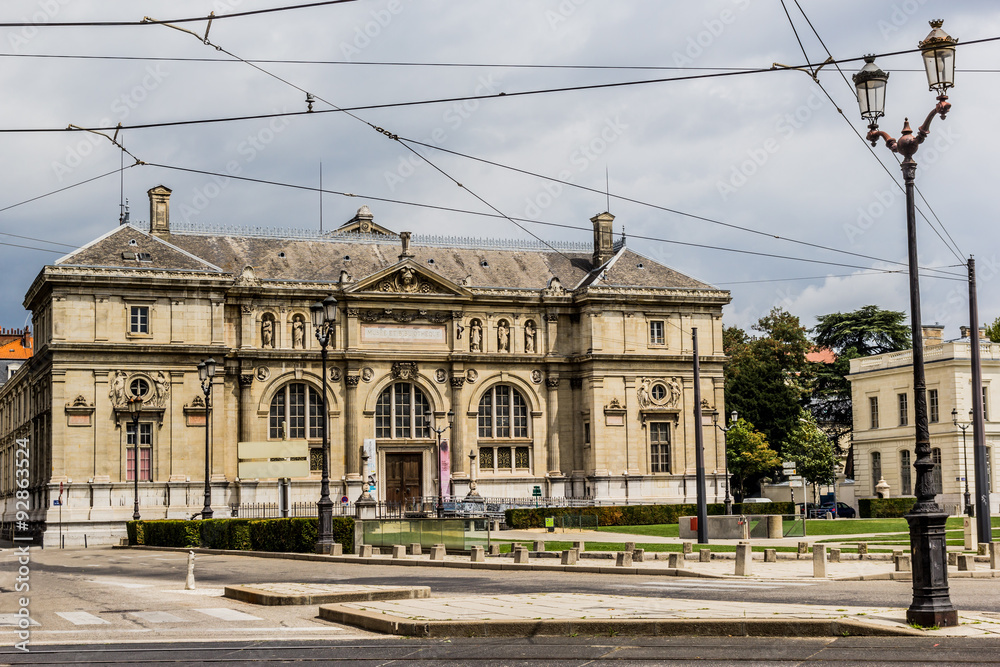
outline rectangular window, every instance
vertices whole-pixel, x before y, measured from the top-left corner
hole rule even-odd
[[[898,396],[899,422],[899,426],[908,426],[908,397],[906,393],[900,393]]]
[[[492,437],[492,403],[493,391],[487,391],[483,396],[480,402],[477,418],[478,426],[478,434],[480,438],[488,438]]]
[[[982,389],[982,397],[983,413],[983,417],[984,421],[989,421],[988,398],[988,387],[984,386]]]
[[[395,438],[411,438],[411,416],[410,401],[411,395],[409,383],[396,383],[394,391],[395,411]]]
[[[882,477],[881,460],[880,452],[876,451],[871,453],[872,479],[872,491],[873,495],[877,495],[877,486]]]
[[[901,495],[906,496],[912,495],[911,468],[911,453],[907,450],[900,451],[900,472],[901,484],[900,491]]]
[[[152,427],[151,423],[139,423],[139,481],[151,481]],[[136,432],[134,423],[126,423],[126,481],[135,481],[135,454]]]
[[[931,452],[932,461],[934,465],[933,472],[933,492],[936,494],[941,494],[943,490],[943,480],[942,461],[941,450],[938,448],[934,448]]]
[[[530,465],[530,456],[528,447],[515,447],[515,468],[521,470],[529,469]]]
[[[306,439],[306,408],[305,385],[300,383],[294,383],[288,386],[288,424],[289,438],[294,439]]]
[[[873,396],[869,397],[870,417],[870,428],[875,429],[879,428],[879,415],[878,396]]]
[[[510,387],[506,385],[497,385],[495,388],[496,406],[495,415],[495,437],[500,438],[510,438]]]
[[[286,434],[285,427],[285,392],[282,390],[276,394],[271,404],[269,419],[269,436],[273,439],[284,439]]]
[[[930,389],[928,392],[929,423],[937,423],[939,420],[939,412],[938,389]]]
[[[501,447],[497,449],[497,469],[504,470],[512,470],[512,462],[511,447]]]
[[[490,447],[479,447],[479,468],[480,472],[484,471],[488,471],[492,472],[494,469],[494,449]]]
[[[590,422],[584,422],[583,426],[584,430],[584,446],[590,446],[591,442],[591,427]]]
[[[130,306],[130,325],[129,332],[135,334],[149,334],[149,306]]]
[[[656,320],[650,322],[650,345],[660,346],[665,345],[664,321]]]
[[[667,422],[652,422],[649,424],[650,432],[650,467],[652,473],[670,473],[670,424]]]

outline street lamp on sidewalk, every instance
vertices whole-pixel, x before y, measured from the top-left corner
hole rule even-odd
[[[133,520],[137,521],[140,520],[138,490],[138,485],[140,468],[139,464],[140,452],[140,441],[138,425],[142,407],[143,399],[138,396],[129,399],[128,405],[133,427],[133,451],[134,505]]]
[[[713,409],[712,416],[712,421],[724,434],[724,463],[725,485],[725,494],[724,503],[726,515],[732,515],[733,502],[730,493],[730,482],[728,472],[728,433],[736,424],[738,420],[738,415],[736,410],[731,411],[729,426],[722,426],[718,424],[719,413],[717,409]]]
[[[881,137],[891,151],[903,156],[901,166],[905,185],[909,286],[910,298],[915,426],[916,503],[906,517],[910,527],[911,552],[913,559],[912,578],[913,596],[906,621],[924,626],[955,626],[958,622],[957,610],[950,600],[945,555],[945,522],[948,515],[936,504],[928,422],[920,305],[914,190],[916,166],[913,156],[928,135],[931,122],[937,114],[943,119],[951,108],[946,92],[954,83],[955,48],[957,41],[942,30],[943,20],[933,20],[931,33],[919,43],[930,89],[938,93],[936,105],[914,135],[906,119],[899,140],[878,129],[878,119],[884,115],[885,91],[889,75],[875,65],[873,56],[865,56],[865,66],[853,76],[862,118],[869,122],[868,140],[874,147]]]
[[[334,296],[330,295],[321,302],[314,303],[310,308],[315,336],[321,347],[322,397],[322,462],[321,495],[317,502],[319,522],[319,533],[317,541],[317,549],[322,553],[328,553],[327,547],[333,544],[332,513],[333,502],[329,493],[329,457],[330,442],[328,424],[327,389],[327,372],[328,346],[338,310],[337,301]]]
[[[449,410],[446,415],[447,421],[447,425],[440,428],[433,426],[428,427],[437,434],[437,460],[436,462],[438,474],[438,491],[437,514],[438,518],[442,518],[443,502],[443,485],[441,459],[441,435],[447,430],[452,427],[454,420],[454,410]]]
[[[211,411],[211,396],[213,379],[216,373],[216,361],[211,357],[198,364],[199,377],[201,381],[201,385],[205,398],[206,417],[205,424],[205,462],[204,505],[201,515],[203,519],[212,519],[214,514],[211,504],[210,469],[210,435],[209,418]]]
[[[966,430],[972,425],[973,411],[969,410],[970,422],[960,422],[958,419],[958,413],[957,408],[953,408],[952,412],[953,424],[962,430],[963,455],[964,463],[964,472],[963,476],[964,482],[964,495],[965,511],[968,517],[975,517],[974,506],[971,501],[971,496],[969,486],[969,472],[967,451],[966,438]]]

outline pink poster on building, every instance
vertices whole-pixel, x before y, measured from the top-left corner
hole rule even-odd
[[[440,457],[439,464],[442,495],[450,495],[450,458],[449,443],[447,439],[440,440]]]

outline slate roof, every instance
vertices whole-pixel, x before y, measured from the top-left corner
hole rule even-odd
[[[337,282],[344,270],[355,283],[400,261],[402,247],[400,238],[343,234],[309,238],[278,238],[273,233],[256,235],[246,230],[215,233],[193,233],[177,230],[158,238],[135,226],[128,225],[118,228],[58,260],[56,265],[73,266],[117,267],[218,272],[239,275],[244,266],[252,266],[258,279],[269,280]],[[416,263],[452,282],[472,287],[530,289],[544,289],[554,276],[569,290],[583,284],[654,288],[715,289],[710,285],[694,279],[624,247],[598,272],[592,264],[592,253],[566,250],[502,248],[485,241],[479,246],[449,247],[440,243],[421,245],[420,237],[414,237],[409,249]],[[148,261],[126,258],[128,253],[149,253]]]

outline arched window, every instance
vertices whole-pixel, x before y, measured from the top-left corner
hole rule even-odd
[[[413,384],[405,382],[396,382],[383,391],[376,404],[376,439],[399,439],[430,438],[429,422],[430,410],[428,401],[422,391]]]
[[[510,385],[499,384],[490,388],[480,399],[477,418],[479,443],[479,464],[480,472],[509,472],[519,470],[531,470],[531,450],[530,443],[526,443],[521,446],[515,446],[510,441],[527,440],[529,436],[527,403],[521,393]]]
[[[287,428],[287,438],[292,439],[321,439],[323,434],[323,411],[322,398],[319,392],[303,383],[290,383],[278,391],[272,399],[269,412],[269,438],[274,439],[283,439]]]

